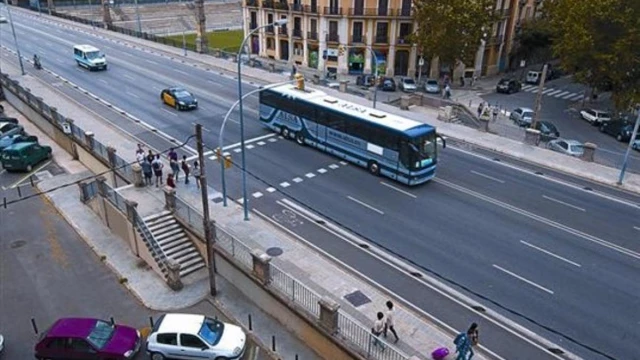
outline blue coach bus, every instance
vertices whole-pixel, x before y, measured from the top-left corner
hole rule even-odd
[[[437,135],[434,127],[429,125],[364,106],[331,97],[319,90],[309,89],[301,90],[294,85],[287,84],[265,90],[260,93],[260,120],[273,131],[278,132],[285,138],[294,139],[299,145],[309,145],[366,168],[373,174],[385,176],[408,185],[417,185],[428,181],[435,176],[438,153],[437,146]]]

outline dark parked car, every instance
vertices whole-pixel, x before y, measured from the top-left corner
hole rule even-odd
[[[366,88],[374,86],[375,82],[375,78],[373,75],[367,74],[361,74],[363,75],[359,75],[356,79],[356,84],[357,86],[366,87]]]
[[[394,79],[390,77],[384,77],[383,79],[382,77],[380,84],[380,88],[384,91],[396,91],[396,84]]]
[[[18,120],[15,118],[4,117],[0,117],[0,139],[11,135],[20,134],[24,133],[24,128],[18,124]]]
[[[113,324],[103,320],[87,318],[64,318],[57,321],[45,332],[41,336],[35,347],[35,357],[40,360],[49,359],[69,359],[98,360],[108,359],[113,360],[125,360],[132,359],[141,347],[140,334],[136,329],[126,326]]]
[[[14,144],[25,142],[38,142],[38,138],[35,136],[26,135],[20,134],[16,134],[8,136],[7,136],[0,139],[0,152],[4,149]]]
[[[518,92],[521,88],[521,84],[518,80],[507,78],[502,78],[498,83],[496,87],[496,92],[499,93],[505,93],[509,94]]]
[[[600,127],[600,131],[615,137],[618,141],[625,142],[630,140],[633,131],[634,123],[624,120],[616,120],[602,123]],[[636,138],[640,138],[639,134]]]
[[[535,129],[540,131],[541,140],[546,141],[552,140],[560,137],[560,134],[555,125],[550,122],[546,121],[537,121],[534,127]]]

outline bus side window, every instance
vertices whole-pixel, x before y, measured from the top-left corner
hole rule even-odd
[[[411,152],[410,148],[406,139],[401,139],[400,142],[400,150],[399,159],[402,164],[407,168],[410,169],[411,167]]]

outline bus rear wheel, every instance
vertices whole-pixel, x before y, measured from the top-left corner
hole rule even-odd
[[[296,142],[300,145],[305,145],[304,136],[300,130],[298,133],[297,131],[295,138],[296,138]]]
[[[368,164],[368,169],[371,174],[378,176],[380,173],[380,169],[378,163],[374,161],[370,161]]]
[[[282,127],[281,130],[281,135],[286,139],[290,138],[289,137],[290,132],[288,128],[286,127]]]

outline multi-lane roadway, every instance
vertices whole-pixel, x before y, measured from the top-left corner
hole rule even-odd
[[[640,286],[636,280],[640,266],[640,197],[557,174],[538,175],[517,165],[507,166],[508,160],[497,162],[477,151],[455,146],[442,151],[436,181],[411,189],[370,175],[363,170],[342,164],[330,156],[273,136],[258,124],[256,102],[254,98],[246,103],[246,134],[252,145],[247,151],[251,205],[268,216],[283,210],[283,195],[325,219],[338,224],[414,267],[438,277],[473,299],[588,359],[632,359],[640,353],[637,310],[640,305]],[[23,54],[39,53],[46,67],[174,137],[182,140],[193,133],[193,124],[199,122],[205,126],[205,143],[215,148],[222,116],[237,97],[233,78],[195,68],[186,63],[144,52],[76,30],[62,27],[16,12],[13,19]],[[397,274],[385,269],[315,228],[297,228],[308,240],[320,244],[328,252],[379,282],[422,309],[454,322],[466,320],[447,313],[445,302],[436,303],[405,274]],[[108,55],[109,71],[91,73],[77,67],[72,57],[72,45],[86,42],[99,47]],[[161,104],[159,94],[161,88],[181,84],[199,96],[200,109],[193,112],[178,112]],[[519,355],[499,338],[502,333],[488,326],[482,341],[505,358],[535,359],[534,352]],[[239,172],[235,168],[227,174],[230,196],[240,198]],[[237,123],[231,123],[226,132],[226,144],[237,143],[239,135]],[[209,164],[214,187],[218,186],[217,162]],[[13,48],[6,28],[1,26],[3,46]],[[147,132],[133,133],[144,138]]]

